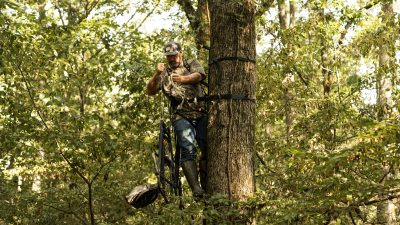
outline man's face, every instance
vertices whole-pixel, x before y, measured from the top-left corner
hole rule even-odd
[[[175,55],[170,55],[166,56],[167,58],[168,63],[172,68],[176,68],[181,64],[182,60],[182,53],[179,53]]]

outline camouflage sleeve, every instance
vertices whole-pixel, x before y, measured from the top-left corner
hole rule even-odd
[[[202,75],[202,79],[203,81],[206,77],[206,74],[203,67],[202,66],[198,60],[194,59],[190,62],[190,69],[191,73],[198,72]]]
[[[164,81],[167,79],[168,75],[165,71],[161,73],[160,76],[160,80],[158,88],[161,90],[162,90],[163,86],[162,88],[163,84],[167,83]]]

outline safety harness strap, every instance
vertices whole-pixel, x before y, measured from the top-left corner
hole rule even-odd
[[[208,64],[210,65],[217,64],[217,66],[219,66],[219,62],[224,61],[240,61],[249,62],[255,64],[256,62],[255,60],[244,57],[234,56],[236,57],[222,57],[211,60],[212,61]]]
[[[204,101],[223,100],[246,100],[255,101],[256,99],[257,98],[253,97],[243,94],[234,94],[232,93],[224,94],[219,93],[215,95],[209,95],[204,97]],[[236,56],[232,57],[228,56],[229,57],[222,57],[211,60],[211,61],[208,66],[215,65],[216,65],[218,74],[219,74],[217,82],[217,85],[220,85],[220,78],[222,75],[222,69],[220,63],[220,62],[225,61],[236,61],[249,62],[255,64],[256,62],[255,60],[244,57]],[[198,100],[198,101],[202,101],[203,96],[202,98],[201,96]]]
[[[249,97],[248,95],[234,94],[219,94],[217,95],[212,95],[206,96],[204,97],[204,101],[222,100],[247,100],[254,101],[257,99],[254,97]],[[200,96],[199,101],[202,101],[202,97],[201,98]]]

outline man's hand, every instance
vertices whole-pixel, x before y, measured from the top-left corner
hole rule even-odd
[[[165,63],[158,63],[156,69],[156,71],[158,75],[162,73],[165,69]]]
[[[186,76],[175,74],[176,73],[171,74],[171,78],[173,82],[175,82],[179,84],[195,84],[201,81],[202,77],[200,73],[196,72],[189,75],[184,75]]]
[[[157,93],[160,89],[160,84],[161,76],[160,76],[165,69],[165,64],[163,63],[158,63],[156,67],[156,70],[152,78],[148,81],[147,86],[147,94],[149,95],[153,95]]]
[[[178,83],[178,84],[183,83],[183,82],[185,78],[184,76],[173,73],[174,74],[171,74],[172,81]]]

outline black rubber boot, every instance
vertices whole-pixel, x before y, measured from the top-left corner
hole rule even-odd
[[[200,160],[199,163],[199,170],[200,184],[204,191],[205,189],[206,191],[207,181],[207,161],[205,160]]]
[[[197,169],[196,162],[192,160],[187,160],[189,161],[183,161],[181,165],[185,176],[188,183],[192,191],[194,197],[201,197],[204,195],[205,191],[200,187],[198,179]]]

